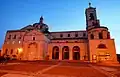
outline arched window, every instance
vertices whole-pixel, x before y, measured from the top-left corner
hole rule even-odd
[[[90,36],[91,39],[94,39],[94,35],[92,33]]]
[[[105,44],[100,44],[99,43],[98,48],[107,48]]]
[[[95,24],[96,23],[92,22],[92,26],[95,26]]]
[[[110,39],[110,33],[107,33],[107,39]]]
[[[80,50],[79,46],[74,46],[72,52],[73,50],[73,60],[80,60]]]
[[[68,46],[64,46],[62,49],[62,59],[69,59],[69,47]]]
[[[94,16],[93,13],[90,13],[90,17],[89,15],[90,19],[90,20],[94,20]]]
[[[54,46],[52,52],[52,59],[59,59],[59,47],[58,46]]]
[[[13,49],[12,48],[10,53],[12,54],[13,53]]]
[[[101,32],[99,34],[99,39],[103,39],[103,36]]]

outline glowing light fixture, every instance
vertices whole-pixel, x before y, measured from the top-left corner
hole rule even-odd
[[[96,59],[97,56],[95,55],[93,55],[93,59]]]
[[[22,48],[18,48],[18,52],[21,53],[22,53],[23,49]]]
[[[21,42],[22,41],[19,41],[19,45]]]

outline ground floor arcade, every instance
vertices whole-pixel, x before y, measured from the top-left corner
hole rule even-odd
[[[74,46],[71,51],[70,48],[68,46],[64,46],[62,49],[62,52],[58,46],[54,46],[52,49],[51,59],[58,60],[88,60],[87,57],[88,56],[84,54],[84,55],[81,54],[80,47],[78,46]],[[83,51],[82,50],[82,52],[83,52]]]

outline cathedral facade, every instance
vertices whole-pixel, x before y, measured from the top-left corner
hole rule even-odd
[[[9,57],[12,59],[25,60],[77,60],[94,62],[109,61],[115,62],[117,61],[115,44],[114,39],[110,37],[110,33],[107,27],[103,26],[101,26],[99,20],[97,19],[96,8],[92,7],[89,3],[89,7],[85,9],[86,21],[86,30],[73,31],[49,32],[48,27],[48,25],[44,24],[43,20],[44,20],[42,16],[40,17],[40,21],[37,23],[32,24],[34,25],[29,25],[21,29],[17,30],[7,30],[5,38],[4,43],[2,47],[2,56]]]

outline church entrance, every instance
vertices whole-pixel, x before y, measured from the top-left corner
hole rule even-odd
[[[55,46],[56,47],[53,47],[52,55],[52,59],[59,59],[59,47]]]
[[[35,43],[31,43],[30,45],[29,43],[28,50],[28,60],[36,60],[36,55],[37,57],[36,53],[37,55],[37,44]]]
[[[66,60],[64,59],[69,60],[69,47],[68,46],[64,46],[62,49],[62,59],[64,60]]]
[[[74,46],[73,49],[73,60],[80,60],[80,48],[78,46]]]

